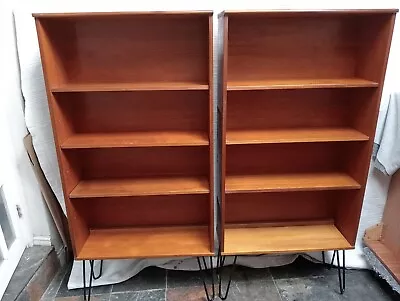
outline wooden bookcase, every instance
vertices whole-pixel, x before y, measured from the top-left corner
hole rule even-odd
[[[214,233],[213,98],[212,92],[213,82],[212,12],[139,12],[135,13],[103,13],[35,14],[36,23],[54,134],[75,257],[79,259],[99,259],[186,256],[204,256],[213,254]]]
[[[222,255],[316,251],[354,248],[367,177],[378,111],[395,17],[396,10],[355,10],[350,11],[280,11],[258,12],[226,12],[220,15],[220,27],[223,32],[223,73],[221,114],[222,118],[222,156],[221,235]]]

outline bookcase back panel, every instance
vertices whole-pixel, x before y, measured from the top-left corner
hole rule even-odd
[[[349,110],[349,102],[352,101],[346,91],[341,89],[312,89],[308,90],[293,90],[279,91],[275,90],[263,91],[232,91],[228,92],[227,105],[227,130],[254,129],[290,128],[299,127],[345,127],[350,125],[351,118],[354,118],[355,110]]]
[[[300,15],[296,16],[272,16],[264,17],[260,15],[229,16],[228,33],[228,81],[245,80],[281,79],[322,78],[348,78],[357,77],[359,63],[363,63],[363,52],[375,43],[373,39],[365,37],[364,32],[367,28],[377,37],[390,19],[392,15],[378,15],[375,21],[367,15],[312,15],[304,16]],[[360,72],[359,76],[366,75]]]
[[[226,223],[262,223],[304,221],[328,219],[333,219],[335,215],[335,203],[343,192],[327,191],[317,191],[313,192],[296,192],[274,193],[250,193],[230,194],[226,195]]]
[[[174,195],[172,196],[156,196],[134,197],[107,198],[79,199],[73,199],[72,201],[77,211],[83,218],[86,222],[88,227],[92,229],[145,226],[169,226],[192,225],[207,225],[209,221],[208,211],[204,209],[209,206],[209,195]]]
[[[134,82],[199,82],[208,83],[208,51],[209,20],[208,15],[172,16],[155,15],[151,17],[145,16],[108,16],[104,17],[94,16],[90,18],[52,18],[40,20],[43,28],[49,38],[54,56],[59,58],[58,84],[73,83]]]
[[[209,124],[209,116],[208,91],[147,91],[145,92],[120,92],[64,93],[56,95],[56,100],[58,104],[66,114],[66,118],[70,120],[75,133],[90,133],[148,131],[203,131],[207,132]]]
[[[81,169],[82,179],[115,178],[122,178],[173,175],[181,175],[183,176],[196,175],[208,177],[209,173],[209,151],[208,147],[167,147],[145,148],[126,148],[104,149],[92,149],[69,151],[67,152],[77,154],[76,167]]]
[[[356,143],[289,143],[285,144],[249,145],[228,145],[226,151],[226,171],[227,175],[242,174],[260,174],[264,173],[268,174],[283,173],[343,172],[347,171],[349,161],[355,159],[351,157],[362,144]]]

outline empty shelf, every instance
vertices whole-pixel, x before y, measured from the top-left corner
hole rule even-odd
[[[87,239],[79,253],[77,255],[77,259],[113,259],[134,258],[188,256],[211,256],[209,234],[208,227],[153,227],[151,228],[104,229],[91,230]]]
[[[346,141],[365,141],[369,140],[369,137],[353,129],[347,128],[305,128],[301,129],[286,129],[256,130],[228,130],[226,133],[226,144],[230,145],[239,144],[251,144],[284,143],[307,142],[323,142]]]
[[[70,195],[70,198],[114,197],[131,196],[162,195],[193,194],[205,194],[209,193],[209,184],[207,178],[197,177],[153,177],[151,178],[114,179],[86,180],[79,182]]]
[[[225,232],[224,255],[253,254],[284,253],[290,253],[318,251],[340,249],[351,249],[352,247],[337,228],[332,224],[318,224],[316,225],[284,226],[264,226],[256,227],[241,225],[227,225]]]
[[[74,135],[61,144],[62,149],[100,148],[134,147],[168,146],[196,146],[209,145],[208,133],[204,132],[164,131],[166,132],[140,132],[118,133],[101,133],[79,134]]]
[[[246,81],[232,81],[228,82],[227,87],[227,91],[242,90],[255,90],[290,89],[301,89],[324,88],[351,88],[374,87],[378,87],[378,82],[369,81],[364,79],[352,78],[339,78],[337,79],[282,79],[278,80]]]
[[[153,82],[139,83],[135,83],[70,83],[61,85],[57,87],[52,88],[51,92],[55,93],[68,92],[91,92],[124,91],[156,91],[191,90],[208,90],[210,85],[206,84],[193,82]]]
[[[257,175],[230,175],[226,177],[225,189],[227,193],[256,192],[268,192],[291,191],[307,191],[330,190],[339,190],[358,189],[362,186],[352,178],[346,174],[342,173],[300,173],[296,174],[277,174]]]

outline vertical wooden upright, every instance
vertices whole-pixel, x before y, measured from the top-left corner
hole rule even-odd
[[[112,13],[35,14],[48,99],[75,257],[79,259],[99,259],[212,255],[214,240],[214,209],[213,78],[213,39],[212,12],[126,12]]]
[[[354,248],[367,177],[384,78],[395,17],[397,10],[340,10],[336,11],[296,11],[226,12],[220,16],[224,32],[222,107],[222,253],[226,255],[315,251]]]

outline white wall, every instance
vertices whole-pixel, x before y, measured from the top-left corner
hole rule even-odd
[[[6,2],[2,2],[0,12],[1,25],[0,38],[1,43],[0,70],[1,88],[0,93],[0,110],[2,110],[3,119],[1,123],[2,129],[6,136],[5,140],[0,141],[0,155],[7,158],[7,166],[0,166],[7,178],[7,182],[10,183],[10,189],[12,201],[21,206],[23,215],[21,222],[21,227],[24,239],[28,245],[33,243],[46,244],[50,244],[50,232],[48,222],[49,217],[47,212],[35,177],[23,144],[23,139],[28,133],[25,125],[24,112],[24,104],[20,87],[19,66],[15,40],[14,23],[12,12],[12,0]]]

